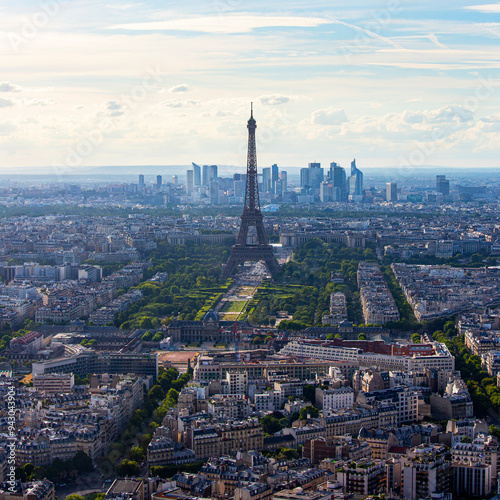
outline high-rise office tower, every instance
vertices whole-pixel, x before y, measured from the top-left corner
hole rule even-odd
[[[386,184],[386,201],[391,202],[396,202],[398,198],[397,195],[397,183],[389,182],[387,183]]]
[[[191,193],[194,189],[194,171],[192,170],[188,170],[187,173],[187,190],[188,194]]]
[[[351,163],[351,175],[348,181],[348,187],[349,195],[358,196],[363,196],[363,174],[357,167],[355,158]]]
[[[178,176],[176,175],[172,175],[172,184],[176,187],[178,184]]]
[[[202,185],[207,186],[209,186],[211,181],[214,179],[217,179],[218,175],[218,169],[217,165],[203,165],[202,172]]]
[[[217,179],[214,179],[210,181],[209,189],[210,201],[211,205],[218,205],[219,203],[219,183]]]
[[[194,186],[200,186],[201,184],[201,167],[193,162],[192,164],[193,168],[194,176]]]
[[[450,190],[450,181],[446,179],[446,175],[436,175],[436,191],[444,195],[448,195]]]
[[[246,183],[246,174],[233,174],[233,184],[234,196],[239,198],[244,196]]]
[[[331,201],[331,197],[330,193],[331,189],[329,189],[329,185],[328,182],[323,181],[320,186],[320,201],[325,203]]]
[[[139,176],[139,188],[143,188],[145,187],[144,176],[145,175],[141,174]]]
[[[272,180],[271,173],[271,168],[267,167],[262,169],[262,180],[263,178],[262,187],[262,192],[271,192],[271,178]]]
[[[317,189],[319,190],[321,183],[324,179],[324,170],[319,163],[314,162],[308,164],[309,176],[309,181],[310,185],[313,189]]]
[[[303,188],[309,189],[310,188],[309,169],[307,168],[301,168],[300,171],[300,187]]]
[[[274,190],[273,191],[276,196],[282,196],[283,194],[283,185],[281,180],[276,180],[278,181],[274,182],[274,187],[273,185]]]
[[[282,191],[283,193],[288,192],[287,179],[287,172],[285,171],[281,171],[279,174],[280,181],[282,182]]]
[[[157,175],[157,181],[156,185],[157,189],[161,189],[162,185],[162,177],[161,175]]]
[[[335,188],[338,188],[340,195],[335,198],[334,201],[347,201],[347,179],[345,169],[339,165],[335,162],[332,162],[330,168],[330,176],[333,187],[335,193]]]
[[[218,177],[218,166],[216,165],[210,165],[208,171],[209,184],[212,180],[216,180]]]
[[[277,164],[273,164],[271,168],[271,189],[274,193],[275,191],[274,185],[279,179],[279,171],[278,166]]]
[[[202,185],[204,186],[208,186],[209,184],[209,165],[203,165],[202,170]]]

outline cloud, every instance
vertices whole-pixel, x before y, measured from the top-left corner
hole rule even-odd
[[[278,105],[286,103],[290,101],[291,97],[283,95],[279,95],[275,94],[276,95],[268,95],[260,96],[258,99],[261,104],[266,105]]]
[[[159,102],[159,106],[164,107],[179,108],[188,107],[192,107],[197,105],[201,102],[197,100],[186,100],[182,101],[178,99],[174,99],[170,100]]]
[[[0,92],[17,92],[21,91],[21,87],[10,82],[0,82]]]
[[[0,98],[0,108],[2,108],[9,107],[14,105],[13,101],[9,99],[6,99]]]
[[[328,108],[322,109],[314,111],[311,115],[311,123],[314,125],[339,125],[349,121],[345,113],[344,109],[339,109],[331,107]]]
[[[2,122],[4,123],[0,123],[0,136],[5,136],[9,135],[17,129],[15,125],[10,122]]]
[[[47,98],[45,99],[22,99],[19,101],[22,105],[27,106],[46,106],[55,104],[57,102],[52,98]]]
[[[106,110],[106,114],[111,117],[116,117],[120,116],[124,114],[124,105],[118,101],[110,100],[111,101],[107,101],[104,105]]]
[[[190,90],[190,89],[188,85],[186,84],[178,84],[180,85],[176,85],[166,90],[170,93],[187,92]]]
[[[138,31],[189,31],[209,33],[247,33],[259,28],[282,27],[317,27],[324,24],[330,24],[332,21],[328,19],[313,17],[262,16],[250,15],[226,15],[222,16],[199,17],[139,23],[122,24],[108,27],[108,29],[114,29]]]
[[[485,4],[481,5],[469,6],[464,7],[464,9],[472,10],[477,11],[483,13],[496,14],[500,13],[500,3],[495,3],[497,4]]]

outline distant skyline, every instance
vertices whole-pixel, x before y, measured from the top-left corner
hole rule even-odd
[[[96,1],[23,0],[22,4],[7,0],[0,8],[0,174],[44,165],[43,173],[70,174],[101,165],[188,165],[192,162],[244,166],[246,158],[247,121],[252,100],[257,126],[258,164],[303,167],[318,160],[325,168],[334,160],[347,169],[354,156],[360,168],[434,165],[466,167],[500,167],[500,63],[499,59],[500,4],[459,0],[444,6],[440,2],[399,0],[340,2],[336,1],[276,2],[232,0],[194,1],[187,3],[151,1],[103,4]]]

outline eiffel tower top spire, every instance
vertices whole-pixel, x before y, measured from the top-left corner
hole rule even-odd
[[[248,143],[247,166],[246,187],[244,209],[244,214],[260,214],[260,204],[258,188],[257,169],[256,144],[255,137],[255,131],[257,127],[256,121],[253,116],[253,101],[251,104],[251,116],[247,123],[248,133]]]

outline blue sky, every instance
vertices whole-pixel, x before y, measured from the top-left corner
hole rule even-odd
[[[500,3],[391,0],[298,2],[229,0],[174,2],[24,0],[0,5],[0,171],[12,171],[21,167],[43,167],[61,172],[82,171],[86,166],[197,163],[245,165],[246,131],[250,100],[255,102],[259,165],[303,166],[312,161],[337,162],[346,166],[354,156],[361,168],[411,165],[414,169],[424,165],[499,167],[500,144],[499,75]]]

